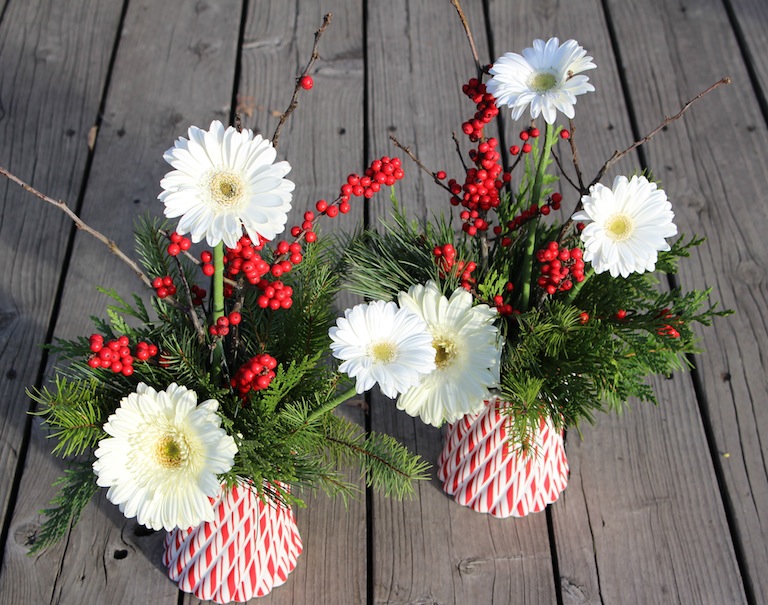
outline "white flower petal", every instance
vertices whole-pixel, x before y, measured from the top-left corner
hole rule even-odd
[[[422,376],[435,369],[435,352],[432,346],[432,337],[424,321],[415,313],[407,309],[399,309],[394,302],[375,301],[368,304],[361,304],[345,311],[345,315],[337,320],[336,326],[329,328],[333,356],[344,361],[338,369],[356,380],[356,392],[363,393],[378,383],[382,393],[391,398],[419,383]]]
[[[612,188],[597,184],[590,188],[590,194],[582,198],[583,209],[572,216],[575,221],[590,221],[580,234],[584,247],[584,260],[591,263],[596,273],[608,272],[614,277],[627,277],[634,272],[641,273],[654,270],[658,257],[658,252],[671,249],[665,238],[677,235],[677,226],[672,222],[674,215],[665,192],[642,176],[634,176],[631,180],[624,176],[616,176]]]
[[[437,352],[437,369],[422,378],[418,384],[399,396],[397,407],[413,416],[419,416],[425,423],[438,426],[445,422],[454,422],[468,413],[479,411],[488,395],[488,389],[497,386],[500,362],[501,347],[497,337],[497,330],[493,323],[497,317],[497,312],[486,305],[473,305],[472,295],[462,288],[458,288],[449,299],[442,295],[435,283],[431,281],[424,285],[413,285],[407,293],[399,293],[399,304],[419,314],[427,324],[433,338],[433,346]]]
[[[245,228],[251,239],[257,240],[259,236],[270,241],[284,230],[291,204],[294,183],[284,178],[292,169],[286,161],[275,162],[276,152],[271,142],[247,129],[239,132],[233,127],[226,128],[218,121],[213,121],[207,132],[193,125],[188,130],[189,139],[179,138],[173,148],[167,150],[163,157],[174,169],[161,180],[162,191],[158,197],[165,205],[165,215],[169,218],[181,217],[176,230],[181,234],[190,233],[194,243],[205,239],[211,247],[222,241],[229,247],[235,247]]]
[[[594,87],[588,83],[588,77],[579,73],[596,67],[584,49],[574,40],[568,40],[561,45],[556,37],[546,41],[535,39],[532,46],[523,50],[522,55],[507,53],[496,61],[490,71],[492,77],[487,84],[487,90],[495,97],[497,105],[506,105],[510,107],[513,119],[518,120],[529,106],[532,119],[542,114],[546,122],[553,125],[559,111],[569,118],[574,118],[576,96],[594,91]]]
[[[125,397],[103,428],[111,437],[101,440],[95,452],[96,460],[93,465],[99,486],[108,488],[107,497],[129,518],[136,517],[138,523],[157,530],[191,527],[212,518],[213,511],[209,498],[217,495],[220,485],[217,475],[231,470],[237,449],[233,439],[220,427],[221,421],[216,413],[218,402],[210,399],[198,406],[196,393],[174,383],[160,392],[141,382],[135,392]]]

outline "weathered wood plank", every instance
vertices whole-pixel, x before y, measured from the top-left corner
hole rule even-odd
[[[88,131],[95,122],[120,17],[122,2],[75,0],[66,3],[36,0],[3,4],[3,19],[0,25],[0,164],[53,197],[77,201],[88,156]],[[4,260],[0,310],[0,493],[0,517],[9,514],[9,499],[20,456],[30,402],[23,391],[37,380],[44,351],[38,345],[45,340],[71,226],[62,214],[4,180],[0,185],[0,247]],[[46,602],[51,586],[28,586],[24,589],[6,591],[8,584],[16,582],[19,571],[7,562],[16,553],[23,557],[28,532],[17,526],[5,546],[6,560],[0,581],[4,597],[30,602]],[[29,517],[42,504],[42,500],[30,506]]]
[[[690,377],[680,376],[671,381],[654,381],[663,409],[636,408],[621,417],[600,418],[597,427],[585,429],[583,443],[575,431],[568,435],[567,452],[572,465],[572,483],[552,510],[563,603],[665,602],[672,600],[703,602],[743,602],[744,596],[712,465],[706,454],[707,446]],[[576,107],[577,140],[586,177],[590,178],[613,151],[628,146],[632,137],[606,25],[599,2],[582,1],[563,4],[552,2],[495,3],[490,13],[497,54],[512,49],[519,51],[537,37],[575,38],[589,50],[599,68],[588,74],[597,91],[580,98]],[[632,28],[636,38],[648,29],[635,14],[634,19],[626,18],[627,29]],[[622,172],[635,171],[636,155],[617,166]],[[662,121],[661,111],[657,111],[645,130]],[[571,209],[575,203],[574,193],[564,193]],[[702,550],[710,554],[705,558],[699,557]],[[637,574],[627,574],[628,569],[637,569]]]
[[[689,1],[671,23],[666,2],[611,3],[615,24],[627,71],[627,79],[641,129],[648,128],[662,110],[669,114],[687,98],[724,76],[731,75],[734,84],[707,97],[686,119],[684,125],[672,125],[661,141],[647,149],[649,162],[667,181],[681,231],[708,236],[708,241],[683,268],[680,279],[684,287],[713,286],[712,298],[737,311],[735,315],[702,332],[705,353],[696,359],[703,388],[702,409],[709,428],[726,492],[725,501],[733,517],[735,533],[744,560],[747,586],[755,602],[768,601],[768,500],[768,475],[765,464],[768,446],[761,437],[768,428],[768,412],[764,404],[768,387],[764,354],[768,341],[765,313],[768,291],[764,277],[768,261],[765,227],[768,222],[768,208],[756,201],[762,199],[768,164],[764,151],[766,128],[722,4],[714,0]]]
[[[747,55],[747,59],[753,71],[763,102],[768,101],[768,54],[764,51],[768,43],[768,35],[765,30],[768,26],[768,6],[761,0],[731,0],[728,4],[731,9],[736,22],[737,34]],[[767,107],[763,106],[761,110],[766,111]]]
[[[161,206],[156,200],[160,179],[167,170],[161,154],[192,123],[205,125],[213,117],[228,119],[241,12],[239,0],[210,3],[177,1],[159,3],[146,0],[129,4],[82,212],[85,221],[114,238],[128,253],[133,248],[132,225],[139,211],[160,214]],[[46,596],[30,602],[176,603],[178,592],[160,565],[162,533],[148,535],[125,517],[101,495],[97,502],[87,508],[79,525],[65,542],[38,558],[28,558],[20,546],[8,551],[2,593],[14,602],[42,590]],[[140,284],[129,270],[86,235],[78,234],[65,286],[62,309],[54,334],[60,338],[90,333],[89,315],[105,316],[105,299],[94,292],[97,285],[116,288],[123,293],[140,290]],[[36,511],[51,495],[50,483],[60,471],[39,431],[34,433],[11,530],[12,534],[37,521]]]
[[[313,67],[314,88],[300,94],[298,107],[289,119],[278,140],[279,156],[291,162],[292,170],[288,177],[295,182],[294,203],[288,226],[300,224],[303,211],[313,209],[317,199],[334,200],[347,173],[361,171],[363,160],[363,97],[362,4],[353,0],[336,0],[321,3],[304,0],[298,2],[249,3],[241,57],[242,70],[238,96],[244,125],[271,139],[280,115],[287,107],[294,89],[296,77],[305,67],[311,54],[315,32],[323,22],[323,14],[330,12],[334,16],[319,45],[320,58]],[[364,486],[356,474],[352,474],[362,493],[345,507],[341,499],[331,500],[323,494],[307,497],[307,507],[297,511],[297,522],[305,547],[286,584],[256,602],[268,604],[297,603],[364,603],[366,599],[366,516]],[[358,203],[349,214],[332,220],[317,220],[318,229],[325,233],[340,230],[349,231],[362,224],[362,205]],[[342,412],[348,418],[362,424],[361,399],[357,406],[345,406]],[[340,298],[339,305],[351,304],[349,296]],[[184,602],[199,603],[198,599],[188,598]]]
[[[373,503],[373,598],[375,603],[509,603],[512,594],[525,603],[552,603],[556,601],[553,571],[545,515],[537,515],[518,521],[500,521],[459,506],[443,493],[435,477],[419,486],[417,499],[401,503],[377,497]],[[386,140],[391,132],[412,149],[426,166],[459,177],[462,169],[450,134],[475,112],[472,104],[461,92],[461,85],[475,74],[474,63],[458,16],[449,3],[401,2],[369,3],[368,49],[370,146],[372,157],[386,153],[403,158],[407,176],[397,188],[400,200],[412,217],[425,218],[448,209],[448,196]],[[395,435],[434,466],[441,448],[440,432],[396,410],[394,403],[380,396],[373,397],[372,428]],[[488,55],[482,4],[474,1],[464,6],[473,28],[480,54]],[[372,226],[390,213],[387,202],[380,200],[371,205]]]

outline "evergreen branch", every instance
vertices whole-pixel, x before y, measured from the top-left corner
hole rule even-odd
[[[94,447],[105,434],[103,428],[105,414],[97,391],[99,384],[96,380],[87,380],[70,381],[60,375],[55,378],[55,390],[51,391],[44,387],[42,390],[34,389],[27,389],[27,395],[41,407],[33,414],[44,417],[44,424],[53,429],[49,437],[57,439],[58,443],[53,448],[52,453],[64,457],[80,455]]]

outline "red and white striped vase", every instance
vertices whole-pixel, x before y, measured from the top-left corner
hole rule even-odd
[[[569,468],[564,449],[563,433],[555,429],[550,418],[542,418],[538,429],[534,434],[534,445],[527,456],[518,452],[507,434],[508,417],[502,412],[504,404],[498,398],[487,402],[485,408],[481,413],[468,415],[449,427],[444,446],[438,462],[438,476],[446,493],[453,496],[457,502],[478,512],[487,513],[499,518],[520,517],[542,510],[557,499],[567,484]]]
[[[268,499],[264,503],[250,485],[238,485],[229,490],[224,490],[214,505],[215,520],[189,529],[175,529],[166,536],[163,562],[168,568],[169,577],[185,592],[191,593],[200,599],[223,603],[242,601],[266,595],[275,587],[282,585],[296,565],[297,559],[302,550],[302,543],[291,509]]]

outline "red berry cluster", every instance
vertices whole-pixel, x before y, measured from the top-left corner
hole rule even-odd
[[[105,342],[102,335],[95,333],[89,337],[90,350],[95,354],[88,361],[88,365],[93,368],[100,368],[109,369],[115,373],[120,373],[126,376],[131,376],[134,371],[133,364],[135,358],[144,361],[157,355],[158,351],[157,346],[142,341],[136,344],[135,352],[131,353],[130,342],[127,336],[123,335],[116,339]]]
[[[486,85],[475,78],[473,78],[467,83],[462,86],[463,93],[469,97],[476,105],[476,112],[473,118],[462,124],[462,131],[469,137],[470,141],[476,142],[482,139],[484,126],[497,116],[499,111],[494,98],[486,89]]]
[[[263,354],[252,358],[242,366],[231,380],[231,384],[232,388],[237,390],[239,397],[244,398],[252,390],[262,390],[268,387],[275,375],[274,369],[278,366],[276,359],[267,354]]]
[[[400,159],[385,156],[373,161],[361,177],[358,173],[350,173],[345,182],[340,188],[340,192],[336,200],[330,203],[323,199],[317,201],[315,207],[319,215],[334,218],[341,214],[347,214],[351,209],[350,201],[352,197],[362,197],[369,199],[384,186],[391,186],[404,177]],[[309,211],[304,214],[304,220],[302,224],[291,228],[290,233],[296,240],[303,239],[309,243],[316,241],[317,237],[313,229],[315,217],[314,212]]]
[[[292,298],[293,292],[292,287],[285,285],[281,280],[269,281],[263,278],[256,286],[262,290],[262,294],[257,298],[257,304],[264,309],[269,308],[275,311],[279,309],[287,309],[291,307],[293,302]]]
[[[181,235],[174,231],[170,236],[170,243],[167,249],[168,254],[175,257],[183,251],[188,251],[192,244],[191,240]]]
[[[494,305],[499,315],[504,316],[508,316],[514,314],[519,314],[519,311],[513,309],[512,305],[505,301],[503,295],[496,295],[493,299]],[[508,281],[505,286],[505,290],[507,294],[511,293],[515,285]]]
[[[404,174],[400,159],[384,156],[372,162],[370,166],[365,170],[362,177],[355,173],[349,175],[345,184],[341,186],[339,200],[347,203],[352,195],[369,199],[385,185],[392,186],[397,181],[403,178]]]
[[[657,334],[660,336],[664,336],[675,339],[681,336],[678,330],[670,324],[674,323],[674,324],[679,326],[684,323],[682,319],[672,314],[668,307],[660,311],[656,318],[671,321],[661,326],[657,330]]]
[[[522,146],[514,145],[510,147],[510,153],[515,156],[519,155],[521,152],[525,154],[532,152],[532,146],[528,141],[533,138],[534,140],[540,136],[540,130],[535,127],[530,127],[521,131],[519,137],[523,143]]]
[[[266,242],[260,239],[256,245],[248,236],[242,236],[235,248],[225,248],[224,261],[225,278],[236,280],[241,273],[249,283],[258,287],[263,293],[257,300],[261,308],[270,308],[274,310],[281,308],[288,309],[292,304],[292,289],[281,282],[278,278],[290,271],[303,260],[301,243],[297,241],[290,243],[286,241],[279,241],[275,248],[275,258],[272,265],[265,261],[260,254]],[[208,251],[202,251],[201,256],[204,274],[213,275],[212,254]],[[224,283],[224,296],[231,297],[234,293],[234,287],[229,283]],[[314,220],[314,213],[308,212],[304,214],[305,226]],[[306,231],[304,236],[315,235],[310,231]]]
[[[558,292],[570,290],[573,286],[573,282],[580,282],[584,280],[584,263],[582,259],[582,250],[577,247],[571,249],[565,248],[560,249],[556,241],[551,241],[546,248],[541,249],[536,252],[536,258],[542,265],[540,269],[541,275],[538,279],[537,284],[551,296]]]
[[[239,312],[232,312],[227,316],[222,316],[218,318],[216,324],[209,326],[209,333],[214,336],[218,336],[223,337],[229,334],[230,326],[235,326],[241,323],[242,317]]]
[[[433,254],[438,265],[441,271],[441,277],[444,278],[449,275],[459,276],[461,282],[461,286],[467,290],[471,290],[476,281],[472,276],[472,272],[476,269],[476,263],[471,261],[456,260],[456,252],[453,244],[444,244],[433,249]]]
[[[152,287],[156,290],[156,294],[160,299],[175,295],[177,290],[170,275],[165,275],[167,276],[153,278]]]
[[[264,261],[259,253],[264,248],[264,242],[260,241],[255,245],[248,236],[242,236],[234,248],[225,247],[224,262],[224,277],[234,280],[242,273],[246,280],[252,284],[258,283],[264,275],[270,271],[270,264]],[[201,255],[201,261],[207,259],[210,264],[211,255],[204,252],[205,258]],[[231,295],[232,288],[230,284],[229,291],[224,294]]]
[[[509,176],[503,173],[503,169],[499,162],[501,156],[496,149],[498,142],[495,138],[491,138],[479,144],[477,149],[469,151],[469,158],[475,163],[475,167],[467,168],[464,184],[460,185],[455,179],[449,179],[448,186],[452,194],[451,204],[455,206],[461,205],[466,209],[461,212],[460,217],[463,222],[463,230],[470,235],[476,235],[478,231],[484,231],[488,229],[488,223],[484,217],[490,209],[498,208],[500,201],[499,192],[505,181],[509,181]]]
[[[547,215],[553,210],[559,210],[561,206],[562,195],[556,192],[551,195],[544,204],[540,207],[535,203],[515,217],[506,223],[507,233],[502,237],[501,244],[506,247],[510,246],[512,242],[510,234],[525,224],[539,215]],[[498,236],[502,235],[503,231],[502,226],[496,226],[493,230],[494,234]]]

